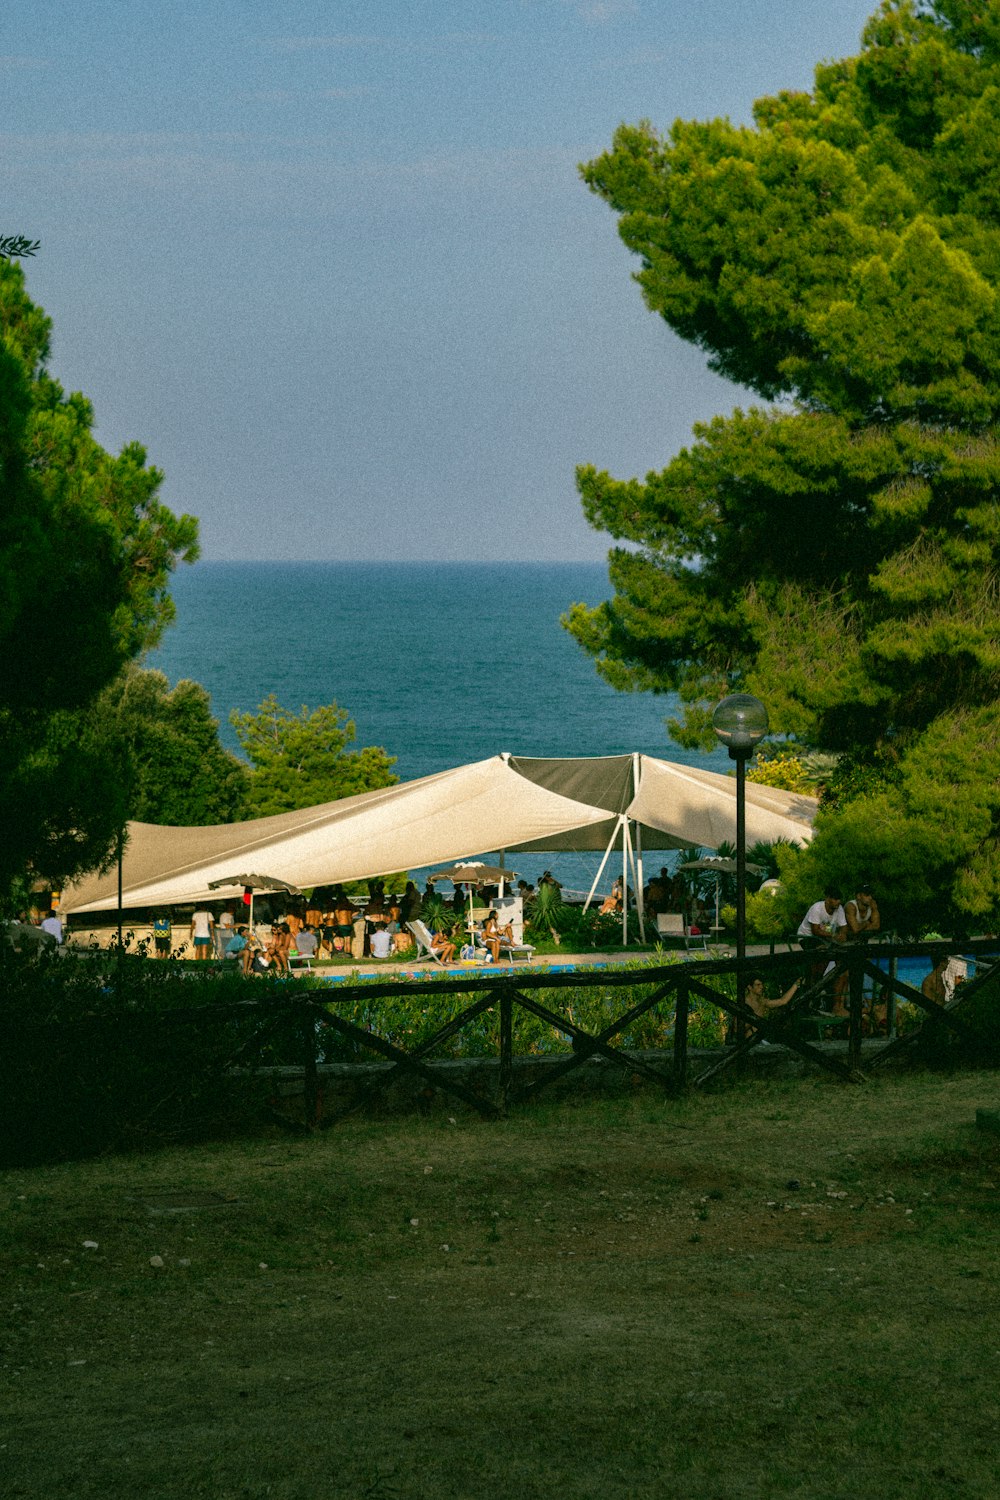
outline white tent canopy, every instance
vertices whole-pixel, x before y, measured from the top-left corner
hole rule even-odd
[[[234,824],[182,829],[130,822],[122,869],[122,906],[127,909],[218,899],[209,884],[242,869],[261,868],[289,883],[306,889],[467,858],[500,849],[608,849],[621,829],[623,840],[635,837],[643,848],[713,847],[735,837],[735,780],[642,755],[560,760],[497,756],[411,782],[286,814]],[[751,783],[747,785],[746,821],[748,841],[784,839],[808,842],[816,801]],[[65,888],[61,909],[68,913],[107,911],[118,907],[117,870],[83,877]]]

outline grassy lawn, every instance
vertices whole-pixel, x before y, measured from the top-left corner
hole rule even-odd
[[[753,1084],[675,1104],[646,1093],[535,1109],[496,1125],[442,1112],[421,1120],[354,1120],[314,1139],[265,1139],[6,1173],[3,1177],[0,1492],[5,1497],[395,1497],[794,1497],[995,1496],[1000,1492],[1000,1325],[997,1318],[1000,1142],[973,1130],[974,1111],[1000,1098],[996,1074],[892,1077],[854,1090],[823,1079]]]

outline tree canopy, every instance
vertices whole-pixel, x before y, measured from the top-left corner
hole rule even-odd
[[[752,390],[763,404],[706,422],[662,472],[624,481],[584,466],[577,478],[586,516],[622,543],[609,558],[615,597],[596,609],[573,606],[567,625],[613,685],[679,693],[685,713],[670,729],[684,745],[710,744],[710,706],[729,690],[750,690],[767,702],[773,730],[877,768],[860,802],[847,799],[822,825],[809,866],[849,879],[882,859],[909,912],[930,912],[940,900],[973,917],[994,911],[1000,898],[1000,784],[995,763],[1000,676],[1000,0],[886,1],[864,30],[860,55],[817,68],[812,93],[783,93],[756,103],[753,126],[678,121],[663,135],[646,122],[618,129],[611,150],[582,169],[585,180],[619,215],[622,240],[643,262],[636,277],[649,308],[705,351],[711,367]]]
[[[22,268],[0,257],[0,648],[5,666],[0,678],[0,889],[30,865],[39,873],[59,878],[99,863],[111,848],[122,818],[121,790],[111,775],[106,745],[93,724],[77,718],[128,661],[155,643],[174,613],[167,582],[176,562],[197,556],[197,523],[192,516],[173,514],[158,497],[162,474],[147,466],[144,448],[131,443],[113,457],[92,437],[93,411],[83,395],[66,393],[47,371],[51,322],[27,295]]]
[[[128,785],[128,817],[140,821],[175,826],[200,826],[238,821],[244,817],[251,773],[245,763],[224,748],[218,737],[218,721],[212,716],[208,691],[200,684],[183,678],[172,690],[164,673],[131,665],[96,698],[93,713],[107,731],[111,748],[118,745]]]
[[[298,809],[395,784],[398,778],[390,771],[396,760],[380,747],[367,747],[355,752],[347,748],[356,738],[356,725],[335,702],[311,711],[303,705],[298,715],[280,706],[274,693],[263,700],[255,714],[233,711],[229,718],[253,767],[247,802],[247,817],[258,817]]]

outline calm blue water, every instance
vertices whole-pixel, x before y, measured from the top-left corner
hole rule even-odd
[[[644,751],[687,763],[729,769],[725,751],[708,756],[681,751],[668,740],[663,720],[676,710],[672,697],[617,693],[598,677],[592,663],[559,625],[559,617],[575,600],[594,605],[610,594],[604,564],[215,563],[180,569],[172,586],[178,619],[148,663],[175,681],[190,677],[207,687],[225,744],[239,750],[227,717],[232,709],[252,710],[272,691],[287,709],[338,702],[358,726],[355,747],[378,744],[397,757],[396,772],[404,781],[506,751],[528,756],[582,756]],[[597,866],[593,857],[560,857],[559,875],[570,884],[582,883]],[[556,857],[520,856],[518,872],[531,879]]]

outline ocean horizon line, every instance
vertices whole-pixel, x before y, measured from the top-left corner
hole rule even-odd
[[[514,559],[508,558],[472,559],[408,558],[404,559],[364,558],[349,559],[339,558],[212,558],[197,558],[192,567],[217,566],[287,566],[326,567],[330,566],[399,568],[436,567],[449,569],[507,567],[526,568],[607,568],[607,560],[537,559]]]

